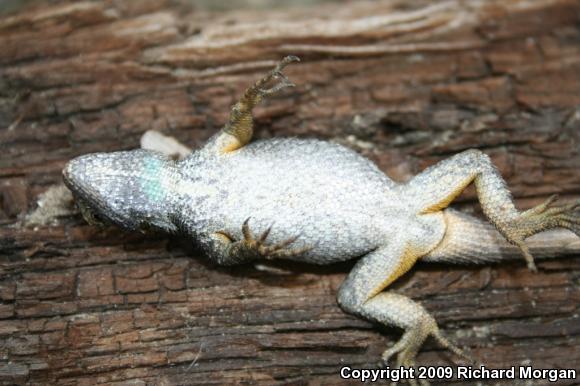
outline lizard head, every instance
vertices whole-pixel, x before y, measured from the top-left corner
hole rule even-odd
[[[169,194],[169,187],[175,177],[175,170],[172,160],[158,153],[145,150],[134,150],[110,153],[99,153],[84,155],[71,160],[63,170],[64,182],[72,192],[80,207],[84,217],[91,223],[113,223],[127,229],[145,229],[149,227],[158,228],[168,231],[175,231],[175,226],[170,219],[172,207]]]

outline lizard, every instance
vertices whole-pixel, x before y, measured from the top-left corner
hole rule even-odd
[[[399,341],[383,352],[382,361],[386,364],[395,354],[397,366],[414,367],[416,356],[427,337],[432,337],[444,348],[467,360],[472,358],[442,334],[435,320],[420,304],[401,294],[385,289],[418,261],[457,263],[481,263],[498,261],[521,253],[531,270],[536,270],[532,251],[525,240],[534,234],[554,228],[565,228],[580,236],[580,200],[560,205],[555,195],[527,211],[517,210],[505,182],[487,155],[476,149],[463,151],[426,169],[405,183],[394,182],[369,159],[341,145],[316,139],[278,138],[253,141],[253,109],[265,98],[293,85],[282,71],[289,64],[300,60],[294,56],[287,56],[272,70],[250,87],[232,108],[228,122],[202,147],[179,161],[157,152],[143,149],[83,155],[68,162],[63,170],[64,181],[77,200],[84,216],[91,223],[104,221],[132,231],[154,227],[166,232],[184,234],[196,242],[213,262],[223,265],[243,264],[261,259],[287,259],[316,264],[328,264],[359,258],[338,291],[337,301],[344,311],[374,322],[401,328],[404,332]],[[447,207],[463,190],[473,183],[488,223]],[[551,239],[545,237],[535,251],[545,255]]]

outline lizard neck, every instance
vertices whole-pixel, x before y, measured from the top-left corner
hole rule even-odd
[[[158,158],[151,157],[143,160],[142,168],[139,179],[140,181],[140,193],[138,198],[135,203],[138,212],[143,212],[137,214],[145,217],[145,222],[163,230],[170,232],[174,232],[178,229],[174,221],[176,213],[179,209],[179,189],[181,176],[174,164]]]
[[[189,157],[177,163],[176,166],[179,176],[174,179],[173,191],[175,195],[176,216],[182,232],[189,234],[195,234],[198,230],[203,229],[215,216],[219,211],[220,200],[227,196],[227,187],[220,186],[220,176],[222,172],[218,162],[213,155],[200,151],[192,153]]]

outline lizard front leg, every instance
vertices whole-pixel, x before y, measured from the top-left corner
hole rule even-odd
[[[220,154],[230,152],[238,149],[250,142],[253,134],[253,123],[252,110],[266,97],[288,87],[294,87],[294,84],[290,82],[282,72],[287,65],[293,62],[298,62],[299,58],[295,56],[287,56],[272,70],[264,77],[247,89],[239,101],[232,107],[228,123],[224,126],[218,134],[207,143],[206,149]],[[264,87],[274,79],[280,80],[279,83],[269,88]]]
[[[393,292],[381,292],[391,283],[410,269],[419,257],[423,255],[427,245],[419,246],[398,238],[368,254],[359,260],[339,289],[338,302],[345,311],[382,324],[395,326],[404,329],[404,333],[402,337],[394,346],[383,353],[383,360],[386,364],[392,356],[396,354],[396,366],[415,367],[415,358],[424,341],[431,335],[441,345],[461,357],[471,360],[463,351],[448,341],[440,332],[435,320],[421,305],[407,297]],[[409,380],[412,385],[417,383],[413,380]]]
[[[432,213],[446,208],[470,183],[474,182],[477,190],[478,197],[485,215],[503,236],[512,244],[518,247],[524,256],[530,269],[536,270],[534,260],[524,240],[528,237],[545,230],[559,227],[568,228],[580,236],[580,218],[577,213],[580,202],[563,205],[555,205],[555,195],[542,204],[525,212],[521,212],[516,209],[509,191],[503,179],[488,157],[480,151],[472,149],[459,154],[429,168],[418,175],[402,188],[406,197],[417,206],[417,211],[421,214]]]
[[[292,248],[288,247],[297,240],[298,236],[292,237],[277,243],[268,244],[267,239],[271,231],[271,227],[267,228],[259,237],[255,238],[250,230],[248,217],[242,225],[242,239],[236,240],[225,231],[214,232],[202,238],[201,243],[209,257],[221,265],[232,265],[245,263],[259,259],[269,259],[286,258],[303,254],[311,249],[308,247]]]

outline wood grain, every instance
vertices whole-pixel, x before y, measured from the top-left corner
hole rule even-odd
[[[557,192],[566,200],[580,196],[580,4],[576,1],[409,1],[349,2],[300,8],[209,13],[177,1],[112,1],[36,3],[0,20],[0,382],[6,384],[113,385],[140,384],[162,385],[243,383],[286,384],[337,384],[341,365],[375,367],[381,352],[399,336],[399,331],[381,328],[340,312],[334,295],[353,263],[320,268],[303,265],[280,265],[288,274],[274,274],[248,266],[225,268],[211,266],[186,240],[159,235],[147,236],[88,226],[77,216],[64,217],[52,225],[26,229],[20,222],[35,206],[38,195],[61,181],[60,171],[67,160],[84,153],[138,148],[140,134],[152,128],[198,147],[226,121],[229,107],[246,87],[285,54],[299,54],[303,63],[288,68],[287,75],[299,86],[267,102],[256,111],[256,137],[288,136],[317,137],[343,143],[369,157],[396,180],[405,180],[425,167],[462,150],[476,146],[490,155],[508,182],[521,208],[528,207]],[[578,318],[580,262],[574,258],[540,263],[538,275],[527,271],[522,261],[502,266],[471,268],[420,264],[396,286],[431,310],[446,334],[490,366],[501,367],[530,363],[539,368],[580,368],[580,326]],[[449,364],[449,357],[430,341],[418,358],[420,364]],[[478,213],[473,189],[460,197],[457,207]]]

